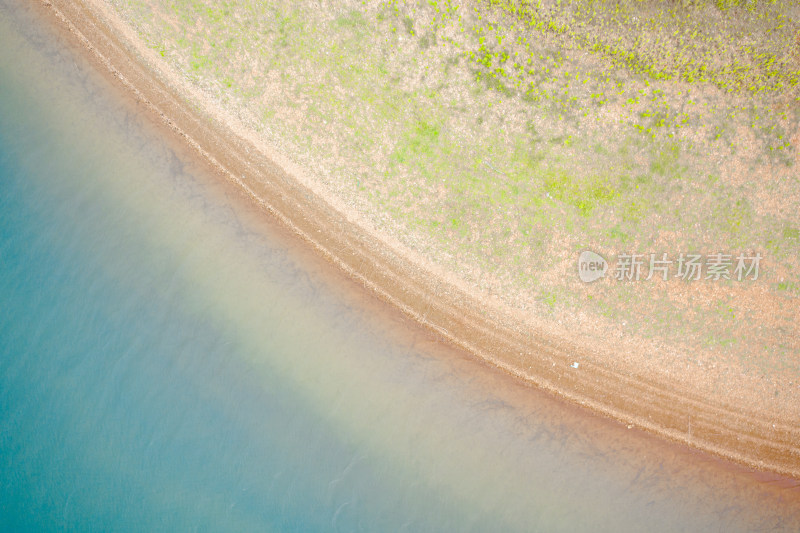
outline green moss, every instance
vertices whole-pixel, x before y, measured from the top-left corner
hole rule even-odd
[[[579,214],[585,217],[590,215],[597,206],[606,205],[619,196],[618,190],[612,186],[607,178],[600,176],[594,176],[583,179],[577,179],[560,170],[544,172],[542,179],[545,191],[552,197],[578,210]]]
[[[365,30],[367,23],[364,15],[361,11],[353,9],[338,17],[335,21],[336,26],[352,30]]]
[[[630,240],[630,236],[626,232],[622,230],[619,224],[618,224],[607,230],[606,235],[609,240],[614,244],[627,244]]]
[[[429,123],[423,120],[416,120],[401,138],[390,159],[401,164],[411,164],[419,160],[420,157],[431,158],[439,141],[439,126],[433,123]]]
[[[782,234],[784,239],[797,241],[800,240],[800,232],[797,228],[791,227],[784,227]]]
[[[742,198],[737,200],[733,205],[729,205],[727,209],[722,212],[717,212],[720,217],[722,223],[725,230],[733,234],[739,234],[742,230],[744,226],[752,220],[752,211],[747,200]]]
[[[558,298],[554,291],[545,291],[538,297],[539,301],[546,305],[548,309],[552,312],[555,308]]]
[[[650,171],[657,175],[664,176],[669,175],[673,177],[679,177],[678,166],[681,150],[680,144],[676,142],[671,142],[664,145],[660,150],[656,151],[655,155],[650,164]]]

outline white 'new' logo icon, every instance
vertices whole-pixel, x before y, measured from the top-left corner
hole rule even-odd
[[[579,255],[578,262],[578,272],[581,280],[588,283],[604,277],[608,269],[608,264],[604,258],[598,254],[589,250],[585,250]]]

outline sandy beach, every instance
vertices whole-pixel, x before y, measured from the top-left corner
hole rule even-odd
[[[377,296],[429,329],[434,335],[543,390],[624,424],[759,469],[800,478],[800,428],[797,423],[800,401],[788,385],[780,401],[766,397],[750,375],[705,375],[697,370],[651,367],[645,353],[637,352],[635,344],[609,340],[608,345],[591,348],[578,340],[553,331],[495,299],[488,299],[450,272],[433,265],[395,240],[364,223],[359,213],[304,177],[305,172],[264,142],[256,134],[188,85],[153,54],[106,4],[100,2],[46,1],[42,4],[43,15],[50,18],[97,66],[133,97],[153,120],[164,125],[169,134],[195,151],[222,179],[232,182],[269,216],[273,216],[326,259]]]

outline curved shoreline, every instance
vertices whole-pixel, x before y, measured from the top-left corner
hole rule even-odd
[[[656,434],[750,466],[800,478],[800,427],[774,423],[747,405],[718,405],[688,390],[671,390],[675,383],[658,382],[586,361],[576,373],[570,366],[582,349],[565,341],[532,331],[498,308],[480,311],[485,304],[477,297],[442,280],[379,237],[350,221],[325,198],[308,188],[239,133],[230,128],[221,117],[196,112],[181,99],[179,89],[162,81],[113,34],[106,21],[88,5],[76,1],[43,2],[49,13],[80,47],[88,51],[92,62],[115,79],[160,122],[202,157],[218,174],[240,187],[254,202],[271,213],[327,259],[383,299],[447,340],[513,375],[561,397],[627,424],[632,424]]]

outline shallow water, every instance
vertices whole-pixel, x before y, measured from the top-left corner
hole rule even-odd
[[[177,148],[164,141],[164,137],[24,7],[0,2],[0,531],[100,530],[361,531],[624,531],[800,530],[800,489],[791,481],[752,472],[594,417],[519,384],[467,356],[447,348],[340,277]]]

